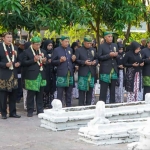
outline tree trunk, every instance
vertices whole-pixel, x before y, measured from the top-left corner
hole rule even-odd
[[[131,24],[128,24],[128,26],[127,31],[125,35],[125,39],[123,43],[125,45],[128,39],[130,34]]]
[[[147,32],[150,32],[150,23],[147,23]]]
[[[96,35],[97,47],[99,47],[100,43],[100,32],[99,29],[100,31],[99,24],[100,26],[100,21],[98,19],[96,22]]]
[[[147,12],[144,12],[144,21],[146,21],[147,30],[147,32],[150,32],[150,23],[148,21],[147,23],[148,19]],[[148,0],[142,0],[142,1],[145,6],[146,7],[147,7],[146,4],[146,2],[148,6],[150,3],[150,1]]]
[[[11,31],[13,39],[12,43],[13,41],[13,45],[14,43],[15,39],[16,41],[14,31],[16,29],[12,29]]]
[[[28,41],[30,41],[31,37],[32,37],[31,34],[32,31],[29,31]]]
[[[97,30],[96,35],[97,46],[98,48],[100,44],[100,40],[99,31],[98,32]]]
[[[99,26],[100,24],[100,20],[99,19],[95,20],[96,24],[96,26],[94,26],[92,22],[89,22],[89,24],[91,27],[91,28],[96,34],[97,48],[100,44],[100,31],[98,30],[100,30]]]

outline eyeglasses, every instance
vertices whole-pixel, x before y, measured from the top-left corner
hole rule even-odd
[[[7,35],[12,35],[12,33],[10,32],[4,32],[2,35],[2,37],[5,37]]]

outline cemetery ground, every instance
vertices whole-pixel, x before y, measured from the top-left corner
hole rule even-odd
[[[84,142],[79,140],[78,131],[78,129],[74,130],[60,131],[55,132],[50,130],[45,129],[40,127],[40,120],[36,114],[36,112],[35,112],[33,117],[31,118],[26,117],[26,112],[23,108],[23,102],[22,102],[18,104],[17,103],[18,114],[21,115],[21,119],[9,118],[5,120],[0,119],[0,138],[1,136],[0,143],[0,150],[127,150],[127,144],[108,145],[104,146],[98,146],[90,144]],[[73,102],[73,106],[77,106],[78,100],[74,98]]]

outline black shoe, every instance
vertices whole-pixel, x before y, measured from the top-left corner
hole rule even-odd
[[[37,115],[41,113],[45,113],[43,111],[41,112],[37,112]]]
[[[12,114],[14,115],[9,115],[9,117],[16,118],[20,118],[22,117],[16,114]]]
[[[28,117],[33,117],[33,114],[32,113],[28,113],[27,116]]]
[[[6,115],[2,115],[1,119],[7,119],[7,116]]]

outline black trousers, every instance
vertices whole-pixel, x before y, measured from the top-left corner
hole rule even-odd
[[[23,92],[22,83],[21,84],[22,81],[20,77],[18,80],[18,90],[17,101],[20,101],[23,96]]]
[[[89,91],[85,92],[86,91],[79,90],[79,106],[90,105],[91,105],[92,98],[93,88],[89,88]]]
[[[100,81],[101,88],[100,86],[100,95],[99,100],[101,100],[105,102],[106,103],[107,94],[107,90],[109,86],[110,92],[110,98],[109,103],[115,103],[115,92],[116,80],[111,80],[111,83],[107,83],[102,81]]]
[[[144,86],[143,99],[144,101],[145,99],[145,95],[146,93],[150,93],[150,87],[148,86]]]
[[[71,107],[72,96],[72,92],[73,86],[68,86],[70,87],[57,87],[57,99],[61,100],[62,102],[63,95],[63,91],[65,91],[65,97],[66,107]]]
[[[43,97],[44,87],[40,87],[40,92],[28,90],[27,97],[27,112],[31,114],[34,112],[34,95],[36,98],[36,104],[37,110],[37,114],[42,113],[43,113]]]
[[[46,108],[52,108],[51,102],[52,102],[54,98],[54,94],[52,94],[49,92],[44,92],[43,95],[43,107]]]
[[[7,96],[9,99],[9,114],[12,115],[16,114],[16,103],[17,93],[17,89],[13,90],[11,91],[13,92],[1,91],[0,92],[0,109],[2,116],[7,115]]]

